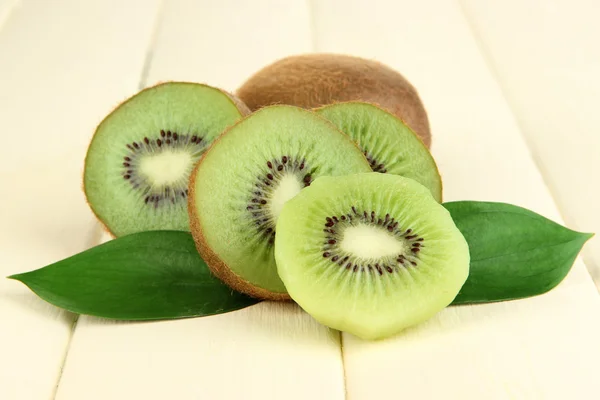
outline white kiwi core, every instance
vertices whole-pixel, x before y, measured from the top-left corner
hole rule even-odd
[[[171,186],[178,183],[181,183],[188,179],[190,171],[193,165],[192,157],[188,152],[182,151],[162,151],[164,152],[153,154],[149,154],[143,157],[140,161],[140,173],[146,177],[147,181],[152,183],[155,186]]]
[[[295,174],[286,174],[281,179],[277,187],[273,192],[270,203],[271,214],[276,221],[285,203],[299,193],[303,187],[302,183],[298,179]]]
[[[344,231],[342,240],[340,244],[341,249],[350,254],[363,259],[376,259],[388,256],[393,256],[404,253],[406,249],[405,244],[401,242],[386,231],[378,227],[361,224],[360,225],[347,227]]]

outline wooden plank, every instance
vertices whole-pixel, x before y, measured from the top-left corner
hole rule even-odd
[[[600,353],[598,346],[600,301],[591,279],[581,262],[577,262],[570,275],[554,292],[531,299],[488,305],[447,308],[431,321],[388,340],[377,342],[366,342],[343,334],[348,400],[390,398],[533,399],[594,398],[595,384],[594,372]],[[429,112],[433,135],[433,149],[444,179],[446,200],[471,199],[511,202],[531,209],[559,222],[560,217],[523,140],[516,122],[482,56],[458,5],[443,1],[386,1],[326,0],[314,4],[316,48],[320,51],[336,51],[376,58],[403,72],[417,87]]]
[[[115,104],[137,88],[145,54],[145,49],[152,26],[152,7],[157,2],[131,1],[125,4],[115,0],[83,3],[75,0],[45,1],[22,1],[14,8],[0,30],[0,117],[3,133],[3,144],[0,148],[0,178],[3,202],[0,208],[0,272],[2,276],[38,268],[81,251],[96,242],[95,223],[81,192],[81,174],[86,146],[97,123]],[[0,399],[49,399],[53,396],[71,334],[74,316],[44,303],[17,282],[0,279],[0,319],[2,326],[2,340],[0,344]]]
[[[165,399],[301,399],[324,398],[333,400],[345,398],[339,335],[320,325],[293,304],[263,303],[246,309],[222,315],[187,320],[147,323],[118,323],[85,317],[81,317],[70,351],[58,396],[59,400],[126,398]],[[306,3],[298,1],[261,1],[249,3],[231,0],[218,2],[177,0],[166,3],[147,79],[147,84],[168,80],[188,80],[204,82],[233,90],[254,70],[290,51],[309,50],[310,40]]]
[[[220,398],[269,399],[283,398],[296,399],[316,398],[323,392],[330,399],[343,399],[343,380],[331,381],[332,375],[343,376],[339,333],[324,328],[292,303],[265,302],[242,310],[210,317],[171,321],[133,323],[113,321],[81,316],[74,336],[59,393],[58,399],[121,399],[130,398],[163,399],[167,398],[188,399]]]
[[[0,30],[4,24],[8,19],[11,13],[17,6],[20,1],[21,0],[0,0]]]
[[[228,90],[233,92],[248,77],[263,66],[287,55],[311,50],[311,38],[309,14],[306,1],[294,0],[289,1],[269,0],[245,1],[227,0],[216,2],[209,0],[175,0],[168,3],[164,10],[164,18],[157,40],[153,63],[150,68],[147,84],[152,84],[160,80],[178,80],[202,82]]]
[[[487,60],[501,85],[503,92],[516,116],[523,133],[565,220],[577,230],[600,232],[600,210],[596,200],[600,192],[597,183],[600,179],[600,137],[597,132],[600,121],[598,106],[600,102],[600,47],[597,42],[600,34],[598,1],[592,0],[567,1],[563,0],[533,1],[510,0],[486,5],[478,1],[460,0]],[[595,237],[587,245],[582,256],[600,289],[600,238]]]

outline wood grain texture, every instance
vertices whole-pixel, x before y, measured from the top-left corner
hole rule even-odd
[[[526,2],[511,0],[485,5],[480,1],[460,0],[473,31],[479,39],[480,47],[496,77],[517,119],[534,157],[560,209],[562,216],[570,225],[579,230],[600,233],[600,209],[597,205],[600,194],[600,136],[598,132],[600,125],[600,114],[597,109],[600,104],[600,34],[598,1],[592,0],[563,1],[559,0],[531,0]],[[581,255],[600,289],[600,238],[597,234],[588,244]]]
[[[94,220],[86,205],[81,188],[81,175],[86,145],[101,117],[125,96],[136,90],[145,54],[146,39],[151,29],[152,7],[139,11],[140,3],[151,5],[148,1],[134,1],[124,5],[117,1],[91,2],[84,3],[73,0],[56,1],[22,1],[11,12],[0,30],[0,118],[2,122],[3,144],[0,148],[0,180],[3,200],[0,209],[0,274],[4,276],[38,268],[83,250],[95,243]],[[0,399],[52,399],[71,334],[74,317],[40,300],[18,282],[0,279],[0,322],[2,329],[0,344]],[[60,21],[60,24],[48,24],[48,20]],[[138,17],[139,25],[132,23]],[[129,36],[123,43],[122,36]]]
[[[179,399],[317,399],[344,400],[344,379],[339,334],[319,324],[293,304],[262,303],[253,307],[223,315],[179,321],[144,323],[117,323],[81,316],[69,353],[57,399],[62,400],[126,399],[131,398],[157,399],[174,398]],[[192,80],[233,90],[254,70],[289,51],[305,51],[310,42],[305,2],[296,1],[284,2],[271,1],[245,2],[230,1],[218,2],[178,0],[166,2],[145,84],[149,85],[166,80]]]
[[[487,305],[448,308],[426,324],[413,328],[394,338],[380,342],[365,342],[348,335],[343,335],[348,400],[409,398],[514,399],[532,399],[595,398],[594,372],[600,352],[595,339],[600,333],[600,322],[594,316],[600,313],[600,302],[591,278],[579,259],[568,277],[554,292],[531,299]],[[414,2],[403,0],[391,4],[384,1],[328,1],[315,3],[315,31],[319,51],[340,51],[378,59],[403,72],[417,87],[428,110],[432,127],[433,147],[444,181],[446,200],[474,199],[509,202],[529,208],[561,223],[559,214],[530,155],[516,121],[478,48],[459,7],[449,2],[437,1]],[[399,24],[398,15],[404,16]]]

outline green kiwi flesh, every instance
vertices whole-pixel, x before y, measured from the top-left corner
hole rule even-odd
[[[145,89],[119,106],[103,120],[97,128],[87,152],[84,174],[84,191],[91,209],[113,235],[120,236],[136,232],[159,229],[189,231],[189,221],[187,210],[188,182],[193,167],[209,144],[227,127],[233,124],[249,111],[240,103],[221,90],[206,85],[180,82],[169,82]]]
[[[442,202],[442,181],[435,161],[431,154],[417,135],[402,121],[392,114],[372,104],[361,102],[347,102],[325,106],[316,110],[318,114],[327,119],[352,138],[363,151],[375,172],[382,172],[404,176],[415,180],[429,189],[434,197],[438,202]]]
[[[290,106],[271,106],[262,109],[245,118],[228,130],[209,148],[193,171],[190,184],[189,208],[191,229],[199,252],[215,275],[235,289],[255,297],[278,300],[290,299],[278,274],[273,253],[277,219],[284,204],[320,176],[328,175],[332,176],[370,171],[369,164],[362,152],[350,139],[333,125],[313,112]]]
[[[335,329],[348,332],[364,339],[381,339],[395,334],[408,327],[426,320],[451,303],[467,278],[469,269],[469,250],[466,241],[455,225],[448,211],[433,198],[428,189],[411,179],[393,175],[371,172],[339,177],[321,177],[284,205],[276,226],[275,255],[279,274],[291,297],[306,311],[321,323]]]

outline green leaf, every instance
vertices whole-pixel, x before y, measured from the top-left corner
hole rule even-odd
[[[175,231],[155,231],[138,233],[121,237],[35,271],[15,275],[8,277],[21,281],[40,297],[50,303],[72,312],[114,319],[141,320],[166,319],[212,315],[240,309],[254,304],[259,301],[234,291],[212,275],[207,266],[198,254],[190,233]]]
[[[471,260],[469,277],[452,304],[492,302],[529,297],[547,292],[560,283],[570,270],[583,245],[593,234],[579,233],[566,228],[529,210],[513,205],[501,203],[466,201],[444,203],[469,245]]]

